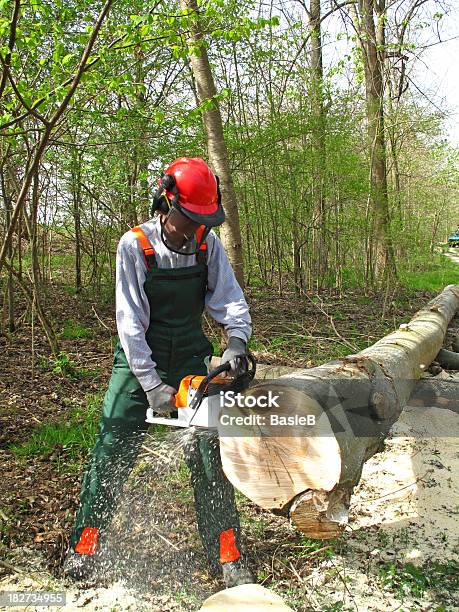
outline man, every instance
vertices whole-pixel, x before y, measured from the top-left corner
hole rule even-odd
[[[99,433],[82,486],[80,503],[65,565],[65,572],[75,579],[87,579],[96,572],[100,539],[111,519],[123,484],[133,466],[147,428],[145,417],[148,407],[157,413],[174,411],[174,395],[182,378],[189,374],[205,375],[213,347],[202,331],[202,314],[204,309],[225,328],[229,343],[222,357],[223,361],[230,361],[233,372],[244,367],[244,360],[235,356],[246,353],[246,343],[251,333],[251,322],[247,304],[220,241],[211,228],[222,224],[225,218],[216,176],[202,159],[182,157],[172,163],[158,182],[158,188],[153,199],[152,212],[156,217],[126,233],[120,240],[117,253],[116,276],[116,315],[119,340],[115,353],[113,371],[104,401]],[[185,448],[185,459],[191,473],[198,527],[211,572],[222,572],[227,587],[254,581],[240,554],[240,528],[233,488],[223,473],[219,451],[218,437],[207,432],[190,436]]]

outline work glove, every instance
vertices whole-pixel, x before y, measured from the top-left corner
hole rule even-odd
[[[159,385],[152,389],[145,392],[147,397],[149,408],[147,412],[147,418],[155,413],[167,413],[175,410],[175,400],[174,396],[177,391],[172,387],[164,383],[160,383]]]
[[[244,358],[236,358],[237,355],[246,354],[246,342],[237,337],[230,337],[228,341],[227,347],[222,356],[221,363],[230,362],[231,368],[230,370],[221,374],[222,377],[231,376],[235,376],[244,372],[247,370],[247,360]]]

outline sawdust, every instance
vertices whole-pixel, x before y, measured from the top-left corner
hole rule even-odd
[[[393,436],[387,442],[385,451],[375,456],[365,464],[361,481],[352,502],[352,526],[354,530],[377,525],[389,533],[394,534],[408,528],[412,533],[409,545],[403,545],[402,552],[406,561],[422,563],[429,559],[459,558],[458,542],[459,486],[459,414],[449,410],[432,407],[413,407],[407,406],[393,429]]]
[[[407,406],[392,430],[384,451],[372,457],[364,466],[361,480],[352,498],[348,533],[344,536],[341,551],[315,568],[306,579],[305,597],[310,605],[323,609],[334,604],[341,610],[377,611],[388,610],[459,610],[459,593],[449,592],[444,576],[424,589],[422,575],[426,568],[436,568],[435,563],[446,564],[459,561],[459,413],[435,407],[415,407]],[[406,583],[397,580],[396,568],[422,566],[418,580],[414,570],[409,570]]]

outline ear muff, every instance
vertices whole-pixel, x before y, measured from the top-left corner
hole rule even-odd
[[[160,179],[159,185],[154,194],[152,204],[150,211],[151,217],[157,211],[163,214],[167,214],[172,206],[177,206],[179,201],[179,195],[174,176],[170,174],[163,174]],[[171,201],[168,197],[166,191],[171,192],[175,195]]]

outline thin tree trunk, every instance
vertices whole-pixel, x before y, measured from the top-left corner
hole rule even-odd
[[[9,332],[13,333],[15,329],[14,304],[14,287],[13,276],[11,272],[8,272],[6,291],[7,321],[8,321],[7,326]],[[2,166],[1,171],[1,175],[2,191],[5,208],[6,218],[5,216],[6,225],[5,230],[8,231],[11,223],[11,208],[12,200],[11,193],[8,188],[5,174],[7,173],[5,166]],[[10,243],[7,252],[8,261],[11,261],[12,255],[12,247]],[[19,243],[21,239],[19,235],[18,239]]]
[[[312,236],[315,285],[318,290],[322,284],[326,268],[327,256],[325,236],[325,197],[324,193],[326,156],[325,131],[325,114],[323,100],[323,70],[321,32],[321,11],[320,0],[310,0],[309,29],[311,44],[310,52],[311,64],[311,78],[308,86],[312,108],[312,129],[313,163],[312,191],[314,222]]]
[[[73,211],[75,238],[75,287],[77,295],[81,291],[82,285],[81,262],[81,245],[82,241],[81,220],[81,156],[74,147],[72,150],[72,165],[71,176],[72,184],[73,206]]]
[[[35,309],[42,325],[50,346],[53,355],[58,355],[60,349],[58,341],[51,323],[48,319],[42,306],[41,285],[41,276],[39,266],[38,249],[37,247],[38,243],[37,218],[39,194],[39,179],[37,170],[33,180],[32,197],[32,205],[30,225],[31,243],[31,255],[32,263],[31,267],[33,296],[32,303],[32,310]]]
[[[200,104],[205,104],[206,108],[203,112],[203,118],[207,141],[210,162],[219,178],[223,202],[226,214],[226,220],[221,229],[220,235],[238,281],[243,287],[244,281],[242,244],[238,208],[223,131],[223,124],[218,102],[216,98],[217,93],[205,45],[198,13],[198,6],[196,0],[181,0],[182,9],[189,15],[189,35],[190,59]]]
[[[356,21],[364,65],[370,166],[370,199],[372,206],[373,221],[372,228],[372,268],[373,278],[378,282],[386,276],[392,277],[396,275],[396,268],[390,236],[390,225],[386,162],[386,151],[384,127],[384,84],[383,75],[384,33],[383,10],[376,28],[374,17],[375,0],[358,0],[359,14]]]

